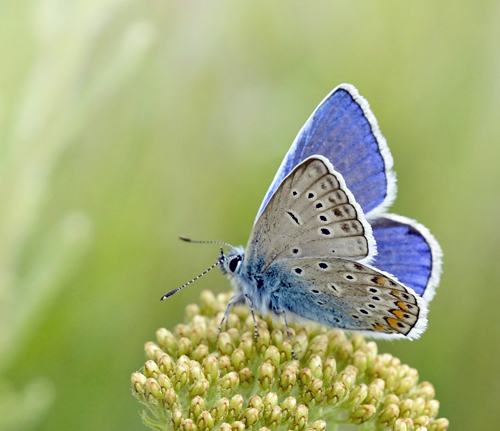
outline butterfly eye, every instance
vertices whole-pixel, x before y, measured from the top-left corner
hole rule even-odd
[[[241,256],[237,256],[237,257],[231,259],[231,260],[229,263],[229,267],[230,271],[234,273],[236,270],[240,261],[241,261]]]

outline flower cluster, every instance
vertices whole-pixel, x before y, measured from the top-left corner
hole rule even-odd
[[[133,373],[131,378],[133,394],[147,408],[143,413],[143,422],[152,429],[170,431],[243,431],[247,429],[310,431],[334,430],[343,424],[357,425],[364,430],[431,431],[445,431],[449,424],[447,418],[436,419],[439,407],[433,386],[427,382],[418,383],[418,372],[388,354],[378,354],[376,345],[357,333],[348,338],[343,331],[326,329],[316,324],[298,325],[291,324],[289,341],[283,322],[258,317],[258,339],[254,340],[254,322],[247,307],[235,307],[227,322],[227,330],[218,336],[218,327],[231,294],[222,294],[215,297],[209,290],[201,293],[200,306],[192,304],[186,310],[186,324],[177,325],[173,333],[163,328],[157,331],[157,343],[149,342],[145,345],[147,360],[142,371]],[[293,359],[292,348],[299,360]]]

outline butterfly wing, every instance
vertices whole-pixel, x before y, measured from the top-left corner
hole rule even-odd
[[[378,254],[372,264],[378,268],[393,275],[401,282],[410,287],[428,303],[433,297],[440,278],[442,252],[440,246],[427,228],[411,219],[401,216],[386,213],[384,216],[374,219],[371,224],[377,245]]]
[[[346,186],[341,174],[335,171],[328,160],[321,156],[312,156],[297,165],[283,181],[273,195],[254,227],[246,251],[245,261],[262,262],[261,271],[265,271],[276,260],[303,257],[329,258],[334,257],[350,258],[365,262],[370,261],[376,253],[376,249],[370,226],[366,220],[362,210]]]
[[[425,329],[427,324],[426,316],[427,309],[423,301],[412,289],[405,286],[389,275],[370,266],[349,260],[330,258],[326,259],[306,258],[279,260],[268,268],[267,274],[269,278],[278,272],[280,276],[279,292],[275,295],[278,302],[277,308],[291,312],[300,317],[342,329],[367,333],[374,338],[418,338]]]
[[[300,162],[313,155],[322,155],[331,162],[336,172],[342,175],[347,186],[366,215],[380,214],[388,208],[395,198],[396,192],[396,177],[392,170],[393,160],[385,140],[380,131],[375,117],[371,111],[368,103],[358,92],[354,86],[347,84],[340,84],[319,105],[299,132],[290,149],[286,155],[263,201],[257,215],[257,220],[281,182]]]

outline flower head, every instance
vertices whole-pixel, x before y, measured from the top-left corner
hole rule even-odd
[[[283,322],[258,317],[258,338],[254,340],[254,323],[249,310],[244,307],[236,307],[228,318],[226,331],[218,335],[218,327],[231,294],[221,294],[216,297],[209,290],[201,293],[200,305],[190,304],[186,310],[186,324],[177,325],[173,332],[163,328],[157,331],[157,343],[148,342],[145,346],[147,360],[141,372],[132,373],[132,393],[146,408],[142,416],[145,424],[154,430],[177,431],[243,431],[247,429],[308,431],[334,429],[340,424],[363,425],[365,429],[386,430],[447,430],[448,419],[436,419],[439,403],[434,397],[434,389],[429,382],[418,383],[418,372],[388,354],[377,354],[377,345],[357,333],[349,337],[341,330],[329,330],[313,323],[302,325],[291,324],[289,341]],[[300,360],[293,359],[292,350]]]

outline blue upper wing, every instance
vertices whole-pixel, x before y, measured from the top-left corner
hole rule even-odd
[[[300,131],[283,161],[262,203],[257,215],[257,219],[272,195],[282,181],[296,165],[311,155],[322,155],[330,160],[335,170],[341,173],[349,189],[366,214],[382,213],[394,200],[396,192],[395,175],[392,170],[393,160],[385,140],[379,130],[377,122],[369,107],[368,103],[351,84],[342,84],[335,88],[316,109]]]
[[[371,221],[373,232],[377,245],[378,254],[372,262],[372,266],[391,274],[406,286],[410,287],[428,303],[434,295],[436,286],[438,285],[441,271],[441,263],[442,251],[436,240],[424,226],[408,218],[391,214],[387,214]]]

